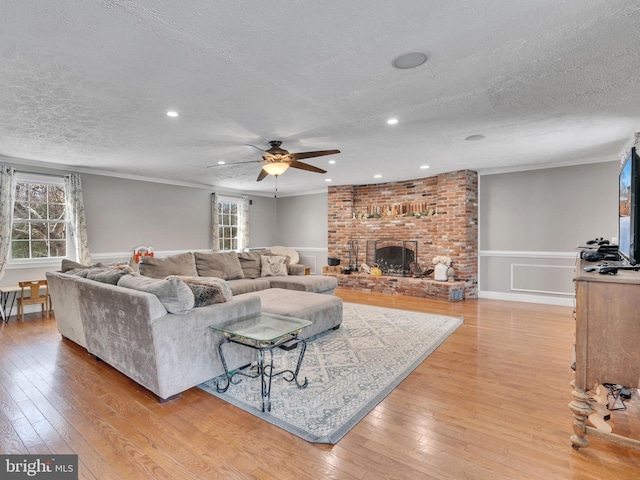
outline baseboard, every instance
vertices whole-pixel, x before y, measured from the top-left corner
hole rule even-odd
[[[543,295],[518,294],[506,292],[484,291],[479,291],[477,298],[520,302],[552,305],[573,307],[575,303],[575,297],[559,297]]]

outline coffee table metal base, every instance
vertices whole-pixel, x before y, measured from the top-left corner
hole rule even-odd
[[[236,342],[231,338],[225,337],[218,346],[218,351],[224,367],[225,375],[223,386],[219,380],[215,387],[220,394],[226,392],[231,384],[238,384],[242,379],[234,380],[235,375],[239,375],[251,378],[260,378],[261,388],[262,412],[271,412],[271,399],[270,401],[272,378],[282,375],[284,380],[288,382],[295,382],[298,388],[302,389],[307,387],[308,382],[306,376],[302,383],[297,379],[306,349],[306,341],[300,338],[296,338],[300,351],[295,371],[289,369],[278,371],[274,371],[273,349],[283,344],[280,343],[263,347],[250,345],[240,342]],[[223,344],[232,342],[237,343],[257,350],[257,365],[248,368],[255,371],[255,373],[247,373],[241,370],[229,372],[223,352]]]

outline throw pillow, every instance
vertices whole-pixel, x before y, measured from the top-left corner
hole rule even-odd
[[[195,252],[195,261],[197,269],[197,273],[193,276],[198,275],[202,277],[214,277],[221,278],[225,280],[243,279],[244,275],[239,261],[238,256],[235,252],[213,253],[207,253]]]
[[[287,266],[287,261],[286,257],[282,256],[270,255],[262,255],[261,258],[262,265],[261,274],[262,277],[273,276],[284,276],[288,275]]]
[[[92,266],[90,265],[84,265],[74,261],[64,258],[66,259],[62,259],[61,266],[61,272],[66,273],[70,270],[80,269],[85,268],[83,269],[89,268]]]
[[[109,284],[116,285],[121,277],[132,272],[124,269],[117,269],[107,268],[101,269],[95,268],[93,269],[87,269],[87,273],[86,277],[87,279]]]
[[[122,276],[118,282],[118,286],[153,294],[157,297],[164,307],[170,313],[182,313],[194,307],[194,296],[191,290],[183,281],[178,278],[173,278],[166,280],[160,280],[148,277],[129,274]]]
[[[244,252],[237,254],[244,276],[244,278],[249,279],[261,278],[261,255],[266,255],[270,253],[269,250],[262,250],[264,251]]]
[[[141,257],[139,263],[139,271],[144,276],[159,279],[163,279],[169,275],[192,276],[198,275],[194,258],[194,254],[190,251],[185,253],[166,257]]]
[[[230,301],[233,297],[232,291],[227,281],[219,278],[207,277],[177,277],[171,276],[166,279],[178,278],[184,282],[192,291],[194,295],[194,307],[198,307],[210,305],[218,303],[224,303]]]

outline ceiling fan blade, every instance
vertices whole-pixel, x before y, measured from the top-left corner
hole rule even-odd
[[[244,164],[253,163],[258,163],[261,161],[251,160],[249,161],[238,162],[228,163],[216,164],[207,166],[206,168],[222,167],[229,166]]]
[[[269,174],[263,169],[261,169],[259,176],[258,175],[257,181],[260,181],[267,177]]]
[[[317,151],[305,152],[293,153],[289,155],[295,160],[299,160],[308,158],[324,156],[328,155],[339,154],[341,150],[326,150],[322,151]]]
[[[266,150],[260,148],[256,146],[249,144],[244,145],[246,146],[255,149],[257,151],[262,153],[266,151]]]
[[[294,160],[290,163],[290,167],[304,170],[317,173],[326,173],[326,171],[317,167],[301,162]]]

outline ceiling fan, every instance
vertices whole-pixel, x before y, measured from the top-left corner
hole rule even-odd
[[[340,153],[340,150],[328,150],[291,153],[281,148],[282,141],[275,140],[268,142],[271,148],[264,150],[253,145],[246,145],[262,153],[262,160],[256,161],[264,164],[256,181],[262,181],[266,176],[271,175],[277,177],[283,173],[290,167],[317,173],[326,173],[326,171],[317,167],[298,161],[304,159],[336,154]],[[206,168],[257,162],[255,161],[247,161],[249,162],[221,163]]]

